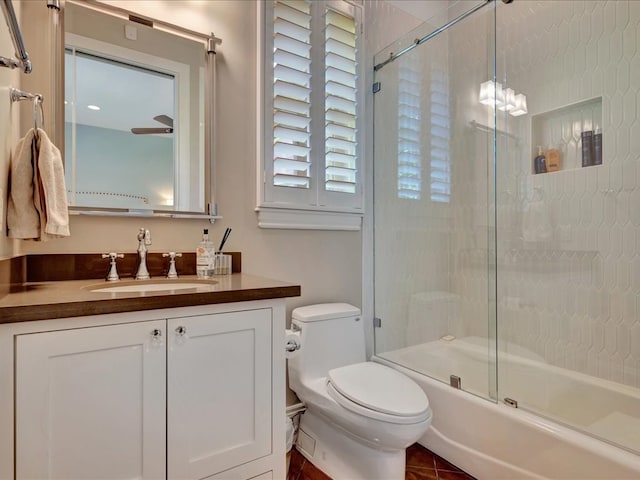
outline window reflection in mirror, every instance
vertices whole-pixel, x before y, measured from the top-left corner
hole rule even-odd
[[[205,125],[204,100],[207,71],[206,65],[207,57],[203,42],[195,40],[75,3],[66,2],[64,11],[65,37],[65,171],[70,205],[74,207],[189,212],[205,213]]]
[[[174,104],[174,76],[66,48],[65,63],[65,147],[66,183],[69,187],[69,200],[72,205],[91,207],[102,207],[107,203],[112,207],[132,209],[168,209],[174,207],[173,182],[174,137],[173,132]],[[104,182],[117,177],[118,182]]]

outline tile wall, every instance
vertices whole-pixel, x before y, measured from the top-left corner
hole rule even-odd
[[[545,2],[521,1],[498,8],[498,78],[515,90],[527,95],[529,115],[519,117],[500,114],[498,126],[514,136],[507,142],[499,142],[497,166],[497,220],[498,324],[502,339],[526,347],[554,365],[640,388],[640,322],[637,315],[640,296],[640,121],[638,115],[640,99],[640,3],[635,1],[576,1]],[[559,172],[534,175],[532,162],[538,140],[532,137],[531,118],[552,111],[558,112],[552,134],[564,160]],[[580,130],[601,127],[603,139],[603,165],[582,168]],[[583,119],[561,114],[571,106],[590,99],[601,101],[601,112],[583,113]]]

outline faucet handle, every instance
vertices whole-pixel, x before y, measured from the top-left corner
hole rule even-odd
[[[162,256],[165,257],[169,257],[170,261],[170,263],[169,270],[167,274],[167,278],[171,279],[178,278],[178,276],[175,264],[175,258],[178,257],[182,257],[182,253],[170,252],[168,253],[163,253]]]
[[[115,259],[118,258],[124,258],[124,254],[112,252],[111,252],[107,254],[102,254],[102,258],[110,258],[111,260],[115,262]]]
[[[103,259],[108,257],[110,260],[110,269],[108,275],[106,279],[108,281],[119,281],[119,276],[117,272],[116,259],[119,258],[124,258],[124,254],[114,253],[116,252],[109,252],[111,253],[101,255]]]

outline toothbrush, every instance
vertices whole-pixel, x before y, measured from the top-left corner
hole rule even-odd
[[[226,242],[232,230],[231,228],[226,228],[225,232],[223,236],[220,244],[218,249],[218,253],[221,253]]]

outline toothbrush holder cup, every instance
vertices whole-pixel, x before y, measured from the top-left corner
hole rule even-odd
[[[214,262],[213,275],[228,275],[232,273],[232,256],[217,252],[214,256]]]

